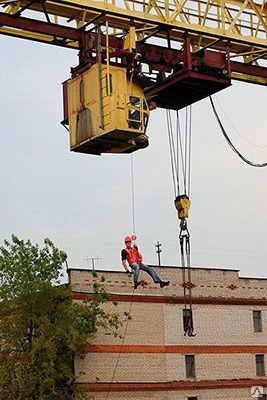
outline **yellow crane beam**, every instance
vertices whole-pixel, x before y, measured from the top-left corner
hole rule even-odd
[[[220,50],[224,49],[226,40],[231,42],[231,55],[236,56],[245,53],[246,60],[250,61],[255,59],[257,53],[257,60],[266,59],[267,45],[267,30],[266,17],[267,7],[265,1],[257,2],[250,0],[241,1],[235,0],[128,0],[108,0],[102,1],[86,0],[64,1],[27,1],[0,0],[0,10],[10,15],[19,16],[26,10],[31,17],[43,20],[45,14],[47,22],[50,15],[50,22],[80,29],[91,24],[100,24],[109,21],[109,27],[113,27],[113,34],[117,35],[129,27],[129,21],[133,20],[136,27],[137,40],[145,40],[149,37],[162,38],[182,43],[185,30],[190,34],[191,44],[195,50],[212,45],[214,49]],[[2,25],[0,29],[0,33],[7,34],[12,34],[11,29]],[[14,28],[12,33],[22,37],[30,34],[25,30],[19,33]]]

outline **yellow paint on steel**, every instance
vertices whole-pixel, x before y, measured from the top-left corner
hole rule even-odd
[[[50,44],[54,41],[54,37],[50,35],[41,34],[33,32],[4,27],[0,27],[0,33],[10,36],[20,38],[37,41],[40,42]],[[79,42],[66,40],[65,42],[65,46],[72,49],[77,50],[78,50],[79,46],[78,43]]]
[[[250,75],[244,74],[240,74],[233,72],[231,74],[231,78],[235,80],[238,80],[250,83],[254,83],[262,85],[267,85],[267,80],[266,78]]]
[[[73,20],[79,28],[99,15],[98,23],[104,23],[107,19],[110,26],[117,30],[129,28],[129,21],[133,19],[137,33],[142,32],[143,38],[150,34],[157,26],[171,28],[170,39],[181,43],[183,32],[188,31],[193,42],[199,46],[206,46],[214,39],[221,38],[223,42],[214,43],[214,49],[224,49],[226,39],[232,42],[231,53],[243,52],[254,46],[258,49],[267,49],[267,28],[266,21],[267,7],[264,1],[260,4],[250,0],[180,0],[146,0],[142,1],[116,0],[94,1],[95,0],[53,1],[46,0],[45,6],[48,13],[66,19],[66,24],[70,24]],[[11,14],[15,12],[20,8],[27,5],[29,1],[11,2],[1,0],[0,4],[9,4],[5,11]],[[41,4],[37,2],[30,5],[30,10],[43,13]],[[160,31],[153,36],[166,38],[166,32]]]
[[[188,218],[188,215],[191,204],[191,202],[187,195],[184,194],[182,195],[177,196],[174,202],[176,208],[178,213],[178,218],[181,219]]]
[[[93,154],[110,153],[119,153],[137,149],[137,138],[142,139],[146,139],[144,135],[146,131],[149,115],[149,111],[147,103],[141,87],[138,83],[126,78],[126,68],[102,65],[101,77],[99,73],[98,65],[96,64],[83,73],[76,77],[67,81],[68,85],[68,108],[69,114],[68,119],[70,135],[70,149],[74,151]],[[102,124],[99,111],[101,105],[103,109],[103,126]]]

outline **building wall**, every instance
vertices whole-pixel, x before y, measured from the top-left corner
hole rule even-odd
[[[186,400],[191,397],[197,397],[197,400],[251,400],[256,399],[251,396],[251,388],[239,388],[237,389],[223,389],[215,390],[217,389],[199,390],[191,390],[175,391],[171,390],[163,392],[161,391],[123,392],[118,391],[112,392],[104,392],[92,393],[89,398],[89,400],[152,400]]]
[[[70,280],[76,301],[80,301],[91,292],[94,281],[100,280],[101,275],[105,276],[106,289],[111,293],[110,300],[105,306],[107,311],[123,314],[124,310],[131,313],[132,319],[126,322],[120,330],[120,337],[115,337],[101,330],[88,348],[88,352],[83,359],[77,359],[75,365],[79,383],[86,388],[94,399],[130,399],[187,400],[189,396],[199,399],[252,399],[251,386],[262,386],[267,392],[267,381],[265,376],[257,376],[255,358],[257,354],[264,354],[264,368],[267,373],[267,279],[239,278],[238,271],[197,268],[192,269],[193,317],[196,337],[184,336],[183,325],[183,301],[182,272],[181,268],[166,267],[156,269],[162,279],[171,279],[170,285],[162,289],[151,281],[150,277],[142,272],[139,277],[144,280],[144,287],[133,290],[132,276],[123,272],[98,272],[98,278],[93,278],[90,271],[70,270]],[[186,378],[185,355],[194,355],[195,377]],[[261,311],[263,332],[254,332],[253,317],[253,310]],[[114,306],[112,300],[118,300],[118,305]]]

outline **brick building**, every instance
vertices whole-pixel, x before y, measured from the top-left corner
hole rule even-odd
[[[170,285],[162,289],[153,283],[150,277],[141,270],[140,279],[144,279],[144,286],[133,291],[132,275],[121,272],[99,271],[98,278],[93,278],[90,270],[69,269],[69,278],[77,301],[84,299],[88,293],[92,293],[92,284],[104,274],[106,290],[112,294],[106,307],[110,312],[130,312],[132,319],[124,324],[120,332],[122,336],[116,338],[101,331],[88,348],[88,352],[84,359],[77,359],[75,365],[78,381],[95,400],[151,400],[241,400],[252,399],[267,391],[267,279],[240,278],[237,270],[223,269],[192,268],[193,319],[196,337],[184,335],[183,316],[184,303],[182,281],[182,269],[173,267],[155,267],[162,279],[171,281]],[[116,306],[112,304],[115,300],[120,303]]]

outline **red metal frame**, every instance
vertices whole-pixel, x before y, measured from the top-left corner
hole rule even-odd
[[[156,100],[159,107],[174,109],[182,108],[214,93],[230,85],[231,72],[235,72],[235,79],[242,79],[242,75],[249,75],[264,78],[260,83],[265,84],[264,80],[267,76],[267,68],[231,61],[229,55],[230,43],[227,44],[224,52],[211,50],[207,48],[194,53],[190,49],[190,35],[185,32],[183,48],[178,50],[146,43],[136,43],[136,51],[130,52],[123,48],[123,38],[109,37],[109,46],[115,49],[110,55],[109,64],[123,66],[138,77],[142,64],[147,64],[150,72],[158,78],[150,81],[150,87],[146,87],[144,81],[144,90],[147,98]],[[14,30],[11,35],[54,45],[72,48],[79,51],[79,65],[71,70],[74,77],[98,61],[95,45],[98,39],[97,29],[87,32],[83,30],[32,19],[16,15],[11,15],[4,13],[0,13],[0,26],[4,26],[18,29],[17,34]],[[24,37],[19,30],[34,32],[43,36],[36,38]],[[104,49],[106,43],[106,38],[105,34],[100,34],[100,42]],[[102,64],[106,62],[106,51],[102,50],[100,55]],[[0,30],[0,34],[10,34]],[[64,120],[67,114],[64,109]]]

